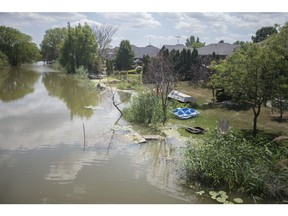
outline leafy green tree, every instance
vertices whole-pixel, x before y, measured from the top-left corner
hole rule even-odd
[[[0,51],[0,70],[4,68],[7,68],[9,66],[8,59],[6,55]]]
[[[195,36],[190,36],[190,38],[187,38],[186,41],[185,45],[188,47],[195,48],[199,48],[205,46],[205,42],[203,43],[202,41],[201,43],[198,37],[196,39]]]
[[[74,28],[70,26],[70,23],[68,23],[67,31],[67,35],[64,40],[63,45],[60,50],[60,64],[65,67],[67,72],[72,74],[76,73],[76,71],[80,66],[84,66],[86,69],[93,70],[93,65],[99,65],[95,63],[95,58],[97,61],[98,52],[98,48],[96,39],[94,34],[90,26],[86,22],[83,26],[80,24]]]
[[[150,56],[148,55],[144,55],[143,58],[143,77],[145,77],[145,73],[146,75],[148,71],[148,67],[150,62]]]
[[[253,42],[253,43],[257,43],[262,41],[264,40],[268,37],[274,34],[277,34],[278,33],[276,27],[275,27],[269,26],[271,27],[263,27],[260,29],[256,31],[256,35],[251,37],[251,38]]]
[[[4,26],[0,26],[0,51],[6,55],[8,59],[9,64],[15,66],[19,65],[23,63],[31,63],[31,62],[39,60],[40,56],[40,53],[38,48],[36,44],[32,42],[32,37],[23,33],[22,33],[18,30],[10,27]]]
[[[214,80],[217,76],[218,81],[214,81],[214,85],[221,82],[221,87],[223,87],[227,93],[229,93],[236,101],[247,103],[251,105],[254,114],[253,123],[253,136],[256,136],[257,132],[257,120],[259,116],[261,111],[261,107],[265,101],[271,98],[272,94],[271,93],[274,86],[273,81],[276,75],[273,69],[273,62],[270,56],[269,51],[267,47],[262,47],[258,44],[248,43],[250,44],[245,44],[240,48],[235,51],[232,56],[221,62],[220,66],[218,66],[218,74],[213,77]]]
[[[246,42],[237,40],[237,41],[234,42],[233,45],[240,45],[240,46],[246,43],[248,42]]]
[[[117,70],[128,70],[132,68],[134,53],[134,51],[133,51],[129,41],[127,40],[122,40],[120,44],[120,48],[117,51],[115,62],[115,66]]]
[[[67,34],[67,28],[53,28],[55,29],[50,29],[46,31],[43,39],[40,45],[40,48],[43,60],[48,62],[49,63],[59,58],[60,54],[60,48],[63,42],[65,37]]]
[[[279,116],[280,121],[281,121],[283,117],[284,107],[284,101],[288,99],[288,54],[287,50],[288,46],[288,23],[286,23],[285,26],[281,27],[279,33],[273,35],[268,39],[266,44],[269,49],[270,57],[271,61],[273,61],[273,70],[276,72],[275,79],[272,81],[276,83],[275,84],[273,89],[273,95],[278,103],[277,105],[278,105],[280,112],[280,118]]]
[[[113,60],[106,60],[106,67],[107,75],[109,75],[113,74],[114,69],[113,66]]]

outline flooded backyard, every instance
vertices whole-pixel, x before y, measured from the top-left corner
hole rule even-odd
[[[74,78],[52,70],[49,66],[39,63],[34,65],[15,69],[2,76],[0,81],[0,204],[64,204],[68,203],[75,204],[87,203],[98,204],[204,204],[212,203],[216,204],[217,200],[212,200],[208,193],[209,189],[200,188],[195,185],[188,187],[183,185],[180,179],[181,175],[179,168],[180,150],[186,142],[181,139],[175,130],[171,130],[165,140],[151,141],[138,145],[130,136],[136,131],[143,134],[148,131],[136,125],[132,125],[120,117],[120,113],[113,105],[108,92],[89,91]],[[118,91],[118,99],[124,101],[132,95]],[[253,199],[241,196],[245,203],[254,203]],[[205,195],[199,195],[198,190],[206,190]],[[270,203],[264,199],[261,203]],[[228,194],[235,197],[239,195]]]
[[[170,147],[165,141],[155,141],[142,144],[136,144],[127,136],[131,131],[131,126],[122,117],[118,122],[119,112],[113,106],[107,93],[91,92],[80,86],[75,79],[54,71],[44,64],[37,64],[32,66],[11,71],[1,84],[0,99],[0,203],[97,203],[132,203],[198,203],[196,195],[187,195],[185,191],[178,183],[179,179],[176,174],[175,164],[166,158]],[[94,107],[89,110],[84,106]]]

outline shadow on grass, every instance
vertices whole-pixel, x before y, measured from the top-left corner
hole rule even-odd
[[[257,137],[259,137],[267,139],[268,141],[272,141],[275,138],[282,135],[284,134],[280,132],[278,133],[269,133],[262,130],[257,130]],[[247,129],[241,129],[240,132],[240,134],[248,140],[250,139],[254,139],[253,134],[253,130]]]
[[[249,104],[237,104],[231,103],[233,104],[228,103],[224,103],[223,106],[225,108],[229,110],[238,111],[247,111],[251,109],[253,107]]]
[[[271,121],[279,123],[288,123],[288,117],[283,117],[281,120],[280,117],[276,116],[272,116],[271,119]]]
[[[251,109],[251,105],[247,104],[238,104],[230,102],[218,102],[214,103],[211,103],[199,105],[196,105],[203,110],[213,109],[220,108],[221,108],[234,111],[249,111],[247,110]]]

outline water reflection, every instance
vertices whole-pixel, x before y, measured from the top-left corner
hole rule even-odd
[[[9,102],[23,98],[26,95],[33,93],[35,89],[34,88],[35,83],[36,83],[40,76],[40,74],[32,70],[22,69],[18,68],[14,68],[7,72],[1,72],[0,93],[0,99],[4,102]]]
[[[171,160],[173,153],[170,145],[164,142],[151,142],[141,145],[136,144],[125,135],[130,134],[128,122],[121,118],[118,122],[119,114],[109,98],[109,92],[100,93],[87,91],[87,89],[80,87],[74,79],[63,74],[50,72],[49,68],[41,65],[37,65],[31,68],[37,71],[42,78],[35,82],[33,92],[22,99],[8,103],[0,102],[0,203],[150,203],[186,203],[178,197],[178,193],[171,197],[175,190],[175,165]],[[117,99],[126,102],[130,95],[120,93]],[[85,125],[86,142],[83,146],[83,124]],[[84,105],[93,107],[93,109],[85,109]]]
[[[49,170],[49,172],[45,178],[45,180],[55,181],[59,184],[70,183],[74,180],[76,179],[78,172],[82,170],[82,168],[86,165],[96,164],[97,160],[101,161],[101,163],[109,159],[104,151],[99,153],[93,151],[87,152],[82,152],[76,151],[78,152],[70,152],[69,155],[65,155],[65,157],[62,157],[61,160],[50,165]]]
[[[84,106],[95,106],[99,104],[99,95],[87,90],[82,86],[80,86],[78,81],[74,78],[63,74],[51,73],[44,73],[42,78],[42,82],[43,82],[50,96],[55,96],[64,101],[67,107],[70,111],[70,116],[72,120],[74,115],[75,116],[90,118],[93,114],[93,110],[89,109],[85,109]]]

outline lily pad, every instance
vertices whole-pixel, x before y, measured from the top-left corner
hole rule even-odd
[[[222,195],[226,195],[226,192],[224,191],[219,191],[219,194]]]
[[[211,198],[212,199],[216,200],[217,198],[216,199],[217,195],[212,195]]]
[[[197,195],[201,195],[205,193],[205,192],[206,191],[202,190],[198,192],[196,192]]]
[[[228,200],[228,195],[224,194],[225,195],[221,195],[222,198],[226,200],[227,198]]]
[[[220,194],[214,191],[209,191],[209,194],[212,196],[216,196]]]
[[[243,200],[240,198],[234,198],[234,200],[233,198],[234,202],[239,203],[243,203]]]
[[[223,203],[227,200],[221,197],[217,197],[216,200],[221,203]]]
[[[235,204],[233,202],[225,200],[223,203],[224,204]]]

